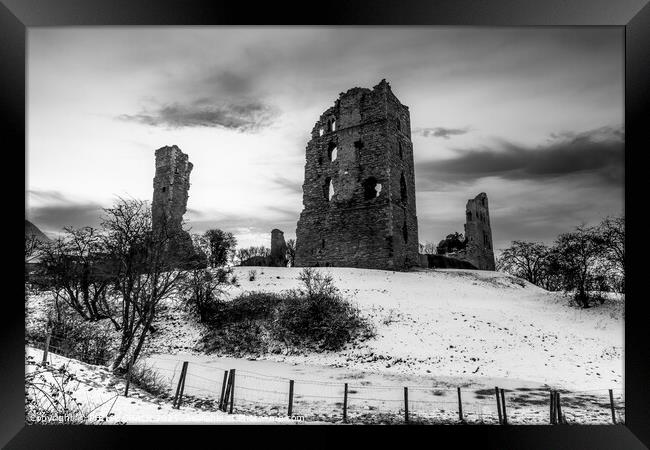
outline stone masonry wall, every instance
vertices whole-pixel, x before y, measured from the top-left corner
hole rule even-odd
[[[342,93],[334,105],[323,113],[312,130],[312,138],[307,145],[303,199],[304,208],[298,221],[296,245],[296,266],[338,266],[401,270],[419,264],[414,172],[409,111],[393,94],[388,83],[384,79],[372,89],[354,88]]]
[[[192,245],[190,235],[182,229],[182,220],[186,210],[190,183],[189,179],[193,164],[189,162],[188,155],[183,153],[176,145],[159,148],[155,152],[155,159],[156,169],[153,184],[154,191],[152,205],[152,224],[154,231],[159,230],[166,224],[170,233],[176,235],[176,240],[172,245],[173,251],[192,251]]]
[[[270,264],[271,266],[284,267],[287,265],[287,259],[286,255],[287,251],[287,246],[284,238],[284,234],[281,230],[277,229],[273,229],[271,233],[271,243]]]
[[[494,256],[490,221],[489,216],[488,199],[486,193],[481,193],[473,199],[469,199],[466,206],[466,213],[465,236],[467,240],[467,245],[464,251],[459,253],[458,257],[468,261],[481,270],[495,270],[495,261]]]

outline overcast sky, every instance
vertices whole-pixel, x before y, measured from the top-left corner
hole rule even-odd
[[[466,201],[481,192],[487,192],[496,250],[517,239],[551,242],[557,235],[582,223],[594,224],[604,216],[624,213],[623,30],[618,28],[332,27],[134,27],[36,28],[28,28],[28,218],[49,235],[66,226],[98,225],[101,208],[110,206],[117,195],[151,200],[155,149],[176,143],[194,163],[186,218],[194,233],[215,227],[234,232],[241,246],[269,244],[271,228],[281,228],[287,239],[294,237],[302,202],[305,148],[315,121],[342,93],[355,86],[371,88],[385,77],[402,103],[410,107],[420,242],[438,241],[451,231],[463,231]]]

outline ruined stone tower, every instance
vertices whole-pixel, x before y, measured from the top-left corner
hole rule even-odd
[[[473,199],[468,199],[466,207],[466,223],[464,228],[467,241],[466,248],[462,258],[471,263],[477,268],[481,270],[495,270],[495,262],[493,250],[491,228],[489,216],[488,199],[486,193],[481,193]]]
[[[306,150],[305,178],[303,186],[303,210],[298,221],[295,266],[337,266],[399,270],[418,264],[418,238],[415,196],[414,167],[408,107],[400,103],[386,81],[382,81],[371,90],[366,88],[354,88],[340,94],[334,105],[324,112],[314,126]]]
[[[287,259],[286,255],[287,251],[287,246],[284,238],[284,234],[281,230],[277,229],[273,229],[271,233],[271,243],[270,262],[269,260],[271,266],[284,267],[287,265]]]
[[[154,189],[152,205],[152,225],[154,232],[159,232],[165,225],[169,234],[175,237],[170,249],[175,253],[184,252],[193,253],[191,239],[188,233],[182,229],[182,222],[186,209],[190,184],[189,179],[193,166],[188,159],[188,155],[183,153],[177,145],[161,147],[155,151],[155,159],[156,169],[153,184]]]

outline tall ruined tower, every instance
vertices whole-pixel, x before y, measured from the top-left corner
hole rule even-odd
[[[305,180],[303,186],[303,210],[298,221],[296,245],[296,266],[339,266],[398,270],[418,265],[418,238],[415,196],[414,167],[408,107],[400,103],[386,81],[382,81],[371,90],[366,88],[354,88],[340,94],[334,105],[322,114],[312,130],[312,137],[306,148]]]
[[[491,228],[489,216],[488,199],[486,193],[481,193],[473,199],[469,199],[466,206],[466,213],[465,236],[467,240],[467,245],[464,253],[463,258],[481,270],[495,270],[495,263],[492,240]]]
[[[154,189],[152,205],[152,227],[155,232],[166,226],[168,233],[174,236],[174,241],[171,245],[171,250],[176,253],[180,251],[191,252],[192,248],[191,238],[187,232],[182,229],[182,222],[186,209],[190,184],[189,179],[193,165],[189,162],[188,155],[183,153],[177,145],[161,147],[155,151],[155,159],[156,169],[153,184]]]

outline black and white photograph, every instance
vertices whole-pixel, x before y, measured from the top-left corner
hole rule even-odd
[[[622,27],[336,26],[59,26],[28,28],[26,40],[25,259],[25,424],[404,425],[625,425],[625,33]]]

